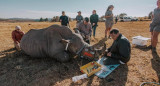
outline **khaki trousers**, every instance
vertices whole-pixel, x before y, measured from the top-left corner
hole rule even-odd
[[[18,44],[14,42],[15,49],[16,48],[19,52],[21,50],[20,47],[20,43],[18,43]]]

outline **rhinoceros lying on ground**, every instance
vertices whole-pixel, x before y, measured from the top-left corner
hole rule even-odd
[[[80,34],[72,32],[68,27],[56,25],[52,25],[52,26],[42,29],[32,29],[25,34],[21,40],[21,45],[20,43],[21,48],[24,52],[32,57],[49,57],[54,58],[61,62],[65,62],[69,60],[71,57],[70,58],[69,53],[71,53],[73,55],[79,54],[80,55],[84,50],[88,49],[93,51],[97,51],[92,49],[94,49],[94,48],[85,42],[83,40]],[[104,52],[105,47],[101,49],[101,51],[103,50]],[[98,55],[102,53],[103,52],[98,52]],[[96,47],[95,45],[94,47]],[[67,51],[69,52],[66,52]]]

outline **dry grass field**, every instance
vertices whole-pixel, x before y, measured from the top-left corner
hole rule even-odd
[[[107,77],[104,79],[100,79],[96,76],[92,76],[87,79],[81,80],[76,83],[73,83],[71,79],[74,76],[83,74],[79,71],[79,68],[81,64],[81,60],[77,59],[73,59],[69,62],[65,63],[61,63],[49,58],[39,59],[34,59],[20,52],[16,52],[13,48],[14,48],[12,39],[11,38],[11,33],[16,25],[20,25],[21,26],[23,31],[26,32],[30,30],[31,29],[39,29],[47,27],[54,24],[60,24],[59,22],[55,23],[37,22],[20,22],[14,23],[0,22],[0,86],[80,86],[134,86],[138,86],[143,82],[159,82],[160,84],[160,57],[156,57],[156,56],[152,54],[151,50],[148,49],[143,47],[137,47],[133,45],[132,46],[131,57],[130,61],[126,64],[119,67],[114,71]],[[132,41],[132,37],[135,36],[140,35],[146,37],[150,37],[149,26],[149,25],[151,21],[139,21],[137,22],[119,22],[112,28],[118,28],[121,32],[124,35],[128,38],[131,43]],[[104,37],[105,26],[104,22],[99,22],[96,34],[96,39],[92,38],[91,40],[91,44],[97,43],[98,41]],[[110,39],[106,42],[107,46],[110,46],[113,41]],[[75,22],[70,22],[71,29],[75,28]],[[157,50],[157,51],[160,56],[160,43],[158,43]],[[159,36],[159,40],[160,42],[160,38]]]

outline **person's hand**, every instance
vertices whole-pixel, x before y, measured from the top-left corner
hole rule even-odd
[[[95,23],[93,23],[93,26],[95,26]]]
[[[105,53],[108,53],[108,49],[107,50],[106,48]]]
[[[108,54],[107,52],[107,56],[111,57],[111,53],[112,54],[110,51]]]
[[[19,42],[17,41],[14,42],[17,44],[19,44]]]

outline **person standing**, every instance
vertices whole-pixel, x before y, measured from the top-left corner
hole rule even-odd
[[[61,25],[68,26],[69,26],[69,18],[66,16],[64,11],[62,11],[62,16],[61,14],[60,19]]]
[[[114,23],[113,19],[113,15],[112,11],[114,7],[115,6],[111,5],[110,6],[109,5],[105,14],[106,21],[105,22],[106,28],[105,33],[105,37],[109,36],[109,33]]]
[[[24,33],[25,32],[21,31],[21,27],[20,26],[16,26],[14,31],[12,33],[12,40],[13,38],[15,48],[19,51],[20,49],[20,43],[22,36],[23,38]]]
[[[93,37],[95,38],[96,31],[96,27],[99,25],[97,24],[99,19],[98,15],[96,14],[96,10],[94,10],[93,9],[92,14],[90,17],[90,21],[92,26],[93,32]]]
[[[90,18],[86,17],[83,22],[80,23],[78,27],[78,29],[80,33],[83,38],[83,40],[89,44],[90,44],[90,38],[92,31],[92,27],[89,21],[89,19]]]
[[[76,27],[78,27],[81,21],[82,23],[83,19],[83,16],[81,15],[81,11],[78,11],[78,16],[77,14],[76,19],[77,23],[76,21]]]
[[[152,52],[157,53],[156,51],[156,47],[158,42],[158,36],[160,32],[160,0],[157,0],[157,8],[154,9],[152,23],[150,25],[151,39],[151,44]]]

